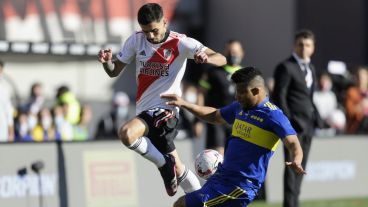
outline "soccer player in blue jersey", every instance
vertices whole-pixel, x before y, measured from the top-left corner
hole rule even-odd
[[[220,109],[205,106],[201,106],[190,103],[173,94],[165,94],[160,97],[167,99],[167,104],[184,108],[203,120],[213,124],[225,124],[227,123],[232,125],[232,132],[225,150],[224,161],[219,167],[216,173],[210,177],[201,189],[187,194],[181,197],[175,202],[174,207],[208,207],[212,206],[231,207],[245,207],[254,199],[261,186],[264,182],[269,161],[281,139],[288,150],[292,159],[285,163],[298,173],[302,174],[306,173],[301,165],[303,157],[303,153],[295,131],[287,118],[280,109],[269,101],[264,79],[259,69],[252,67],[246,67],[235,72],[231,77],[232,81],[236,84],[236,101]]]

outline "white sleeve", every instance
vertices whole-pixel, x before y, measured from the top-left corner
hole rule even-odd
[[[187,52],[184,53],[187,54],[187,58],[192,59],[194,58],[194,54],[198,52],[199,51],[204,51],[208,48],[201,43],[195,39],[188,37],[184,37],[181,42],[182,42],[183,49]]]
[[[132,62],[136,54],[136,48],[135,50],[136,40],[136,34],[133,34],[126,40],[122,48],[116,56],[121,62],[128,64]]]

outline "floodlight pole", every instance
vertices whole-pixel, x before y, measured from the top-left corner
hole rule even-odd
[[[32,162],[31,169],[37,174],[38,180],[39,197],[39,207],[43,207],[43,195],[42,186],[41,171],[44,167],[44,163],[41,161],[37,161],[33,163]]]
[[[42,186],[42,182],[41,175],[39,171],[36,172],[38,178],[38,182],[39,196],[39,207],[43,207],[43,197]]]

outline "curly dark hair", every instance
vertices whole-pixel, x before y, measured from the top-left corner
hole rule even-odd
[[[156,22],[160,21],[163,17],[163,12],[162,8],[159,4],[155,3],[147,3],[140,8],[138,12],[138,20],[139,24],[143,25],[147,25],[151,23],[156,21]]]

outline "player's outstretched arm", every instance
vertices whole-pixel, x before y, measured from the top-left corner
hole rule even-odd
[[[293,160],[285,163],[288,166],[293,168],[297,173],[302,174],[306,174],[306,172],[301,165],[303,157],[303,153],[298,137],[295,135],[288,135],[284,140],[284,144],[288,150],[289,154],[290,153]]]
[[[211,64],[215,66],[222,66],[226,64],[227,62],[225,57],[221,54],[216,52],[209,48],[208,48],[204,51],[198,51],[194,56],[194,60],[195,62],[200,64],[205,63]]]
[[[216,124],[223,124],[227,122],[222,118],[222,117],[219,111],[215,108],[206,106],[202,106],[191,103],[184,100],[178,96],[174,94],[165,94],[161,95],[161,98],[167,99],[166,105],[170,105],[177,106],[185,109],[192,113],[197,117],[209,123]]]
[[[115,77],[119,75],[124,68],[125,68],[126,64],[118,60],[116,60],[112,61],[112,52],[111,48],[104,50],[100,50],[98,54],[98,58],[99,62],[101,62],[106,73],[111,77]]]

